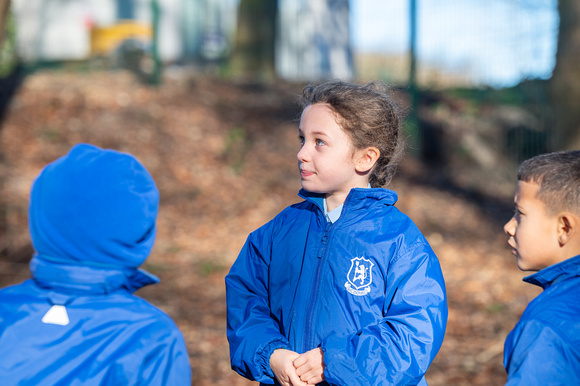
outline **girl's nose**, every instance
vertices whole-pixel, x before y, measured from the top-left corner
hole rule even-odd
[[[299,151],[298,150],[297,157],[298,161],[303,162],[307,161],[308,157],[308,153],[304,144]]]
[[[512,217],[504,226],[504,232],[510,236],[514,236],[514,229],[515,219]]]

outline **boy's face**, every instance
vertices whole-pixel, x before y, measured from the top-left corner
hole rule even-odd
[[[350,138],[337,122],[335,113],[325,104],[315,104],[307,107],[302,114],[299,130],[299,137],[301,144],[301,148],[297,155],[301,178],[302,187],[311,192],[325,194],[329,208],[342,204],[351,189],[355,187],[367,187],[368,179],[357,174],[352,146]]]
[[[557,235],[558,223],[558,216],[549,214],[544,203],[535,196],[540,187],[537,183],[519,181],[517,187],[514,200],[515,206],[515,214],[504,227],[504,231],[510,236],[508,242],[513,249],[512,253],[516,256],[518,267],[524,271],[537,271],[559,262],[558,255],[559,244]]]

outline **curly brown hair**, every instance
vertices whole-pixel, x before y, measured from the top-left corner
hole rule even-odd
[[[370,175],[369,180],[371,187],[383,187],[390,182],[396,171],[396,164],[402,155],[403,143],[401,139],[402,111],[389,93],[390,89],[382,83],[372,82],[365,85],[359,85],[341,81],[329,81],[316,85],[309,85],[304,88],[300,102],[303,109],[310,105],[322,103],[329,105],[337,115],[337,122],[350,137],[353,145],[357,149],[365,149],[369,147],[375,147],[380,151],[380,155]]]

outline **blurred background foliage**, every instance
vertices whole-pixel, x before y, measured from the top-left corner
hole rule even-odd
[[[485,117],[500,121],[501,129],[483,141],[480,128],[463,127],[459,130],[473,131],[479,147],[516,163],[536,153],[580,146],[580,114],[575,106],[580,92],[578,57],[578,2],[571,0],[503,0],[441,3],[430,0],[398,0],[389,6],[377,1],[321,0],[310,2],[302,0],[79,0],[73,1],[3,0],[1,10],[2,50],[0,54],[0,77],[9,77],[21,60],[28,72],[48,67],[74,67],[88,70],[122,68],[130,69],[145,82],[156,84],[162,81],[162,71],[178,66],[200,74],[250,82],[303,81],[338,78],[356,81],[382,80],[409,93],[410,112],[407,130],[414,154],[437,163],[446,163],[445,154],[456,149],[444,148],[446,135],[456,129],[432,117],[447,109],[456,111],[460,105],[463,114],[492,114]],[[473,161],[489,168],[483,160],[475,156]],[[506,107],[499,112],[489,107]]]
[[[14,17],[8,6],[10,2],[5,2],[0,10],[0,42],[2,43],[0,46],[0,78],[3,78],[12,73],[16,66],[18,57],[16,43],[16,25]]]

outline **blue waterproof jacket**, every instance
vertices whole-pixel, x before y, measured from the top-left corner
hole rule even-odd
[[[250,234],[239,256],[226,277],[228,324],[227,328],[232,368],[245,377],[273,385],[274,377],[269,365],[269,357],[276,348],[284,348],[302,353],[317,347],[323,349],[326,384],[339,385],[392,385],[425,384],[424,375],[442,344],[447,320],[447,308],[444,281],[438,260],[426,240],[411,220],[394,207],[397,197],[395,192],[382,188],[352,190],[345,201],[340,218],[334,223],[327,222],[323,212],[321,196],[301,190],[300,194],[306,201],[288,207],[267,224]]]
[[[30,233],[36,253],[30,264],[32,279],[0,291],[0,385],[191,385],[189,361],[183,336],[168,315],[132,293],[140,287],[158,282],[157,277],[137,268],[148,256],[153,245],[159,196],[154,182],[147,170],[133,157],[126,154],[82,144],[74,147],[67,155],[48,165],[35,180],[31,193],[29,216]]]
[[[508,374],[507,385],[580,385],[580,255],[546,268],[524,279],[526,282],[540,286],[545,290],[529,304],[518,322],[506,339],[504,353],[504,365]]]

